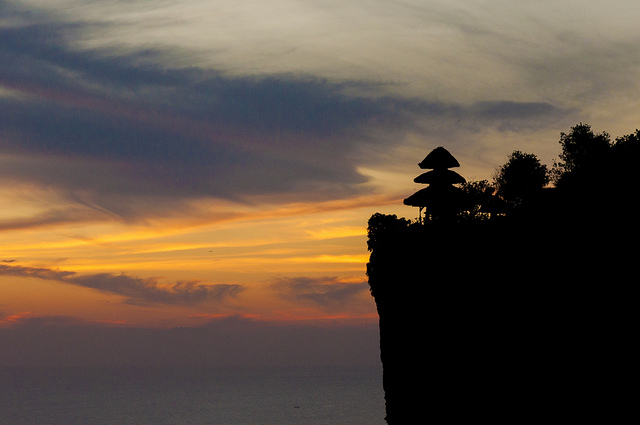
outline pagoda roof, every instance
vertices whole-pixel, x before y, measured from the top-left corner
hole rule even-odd
[[[456,172],[451,170],[440,168],[439,168],[426,172],[420,175],[414,179],[414,183],[433,184],[459,184],[466,183],[466,179]]]
[[[431,151],[418,165],[423,169],[444,169],[458,167],[461,165],[459,163],[444,147],[440,146]]]
[[[417,207],[436,207],[444,205],[448,205],[454,207],[461,205],[464,201],[464,191],[458,187],[445,185],[446,186],[429,186],[418,191],[406,198],[403,202],[405,205]]]

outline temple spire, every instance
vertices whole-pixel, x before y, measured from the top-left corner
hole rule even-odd
[[[419,190],[404,200],[404,205],[419,207],[420,220],[422,221],[422,209],[426,208],[425,218],[429,216],[433,218],[449,218],[455,216],[463,207],[463,200],[464,194],[462,189],[453,185],[465,183],[465,179],[456,172],[448,169],[460,166],[459,162],[443,147],[438,147],[433,150],[418,164],[421,169],[432,169],[415,178],[414,182],[428,185],[428,187]]]

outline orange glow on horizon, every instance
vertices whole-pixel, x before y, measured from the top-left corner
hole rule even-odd
[[[366,222],[373,211],[383,210],[391,198],[376,196],[348,200],[313,203],[296,203],[262,208],[242,207],[232,215],[233,205],[225,202],[217,211],[214,202],[198,202],[192,216],[155,218],[138,223],[116,221],[54,224],[44,227],[16,229],[4,232],[0,247],[5,265],[48,269],[74,273],[76,277],[90,278],[102,274],[116,277],[121,275],[144,282],[151,278],[161,288],[170,288],[178,282],[195,282],[199,285],[239,285],[244,289],[238,295],[220,302],[190,306],[151,304],[143,306],[129,305],[123,295],[54,281],[44,281],[34,277],[0,276],[0,281],[8,281],[3,292],[4,314],[9,318],[28,310],[34,316],[72,316],[86,322],[125,326],[194,326],[210,320],[236,315],[254,320],[284,322],[323,320],[353,322],[377,319],[373,300],[368,293],[340,306],[327,310],[322,305],[301,307],[294,298],[287,300],[276,296],[269,282],[280,277],[307,277],[313,279],[335,276],[338,282],[360,284],[366,280],[365,272],[369,254],[366,248]],[[211,211],[213,219],[207,220],[205,211]]]
[[[2,317],[0,317],[0,325],[6,324],[10,324],[15,323],[25,318],[32,317],[32,313],[28,312],[20,312],[22,313],[13,314],[8,316]]]

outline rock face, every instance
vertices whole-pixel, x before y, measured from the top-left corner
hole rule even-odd
[[[629,195],[638,191],[631,179],[616,177],[626,170],[614,167],[607,173],[589,177],[571,174],[556,188],[542,190],[503,213],[474,218],[460,213],[468,202],[457,195],[465,191],[453,185],[464,182],[463,177],[448,169],[460,166],[457,161],[445,148],[435,148],[418,166],[433,170],[416,177],[415,182],[430,185],[405,199],[404,204],[426,209],[425,219],[415,223],[392,216],[375,214],[370,218],[368,247],[371,253],[367,274],[380,319],[380,345],[388,425],[423,423],[469,423],[481,420],[496,424],[567,422],[621,423],[626,416],[637,417],[635,402],[627,388],[637,383],[635,348],[638,331],[637,261],[640,254],[637,243],[640,233]]]
[[[371,291],[376,303],[380,320],[381,355],[387,414],[387,421],[390,425],[415,423],[416,414],[445,418],[452,423],[473,418],[487,417],[493,406],[514,403],[506,399],[514,386],[510,380],[516,377],[504,372],[512,370],[515,354],[523,349],[517,335],[523,331],[523,323],[516,332],[513,316],[505,321],[500,320],[515,306],[495,302],[499,286],[490,263],[482,264],[481,255],[470,261],[464,261],[465,246],[472,240],[456,229],[430,229],[425,226],[392,230],[386,235],[379,235],[380,240],[372,251],[368,271]],[[501,338],[510,339],[506,345]],[[482,267],[479,275],[476,267]]]
[[[548,227],[549,223],[522,219],[489,220],[470,223],[439,223],[409,224],[408,220],[376,214],[369,220],[369,247],[371,254],[367,272],[380,319],[380,344],[388,425],[423,423],[467,423],[472,420],[486,420],[492,423],[562,422],[586,420],[607,423],[616,422],[630,396],[620,385],[630,379],[636,324],[631,319],[637,307],[630,305],[630,282],[624,278],[630,260],[619,250],[611,252],[594,251],[581,237],[564,245],[560,255],[550,255],[548,238],[561,229]]]

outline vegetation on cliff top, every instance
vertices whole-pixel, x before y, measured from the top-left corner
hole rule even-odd
[[[582,224],[584,232],[619,232],[615,235],[621,241],[629,241],[637,233],[638,227],[633,215],[637,190],[635,170],[640,159],[640,130],[612,140],[607,132],[595,133],[588,124],[581,123],[574,126],[569,133],[560,133],[561,154],[551,168],[541,163],[536,155],[516,150],[509,157],[506,163],[498,168],[492,182],[486,180],[465,182],[461,187],[465,195],[465,207],[454,216],[448,218],[448,222],[462,223],[508,220],[519,223],[526,222],[549,226],[557,231],[565,225],[577,231]],[[419,226],[435,226],[440,218],[427,216],[422,224],[404,218],[376,213],[370,219],[368,225],[368,247],[371,251],[384,233],[395,233],[402,229]]]

